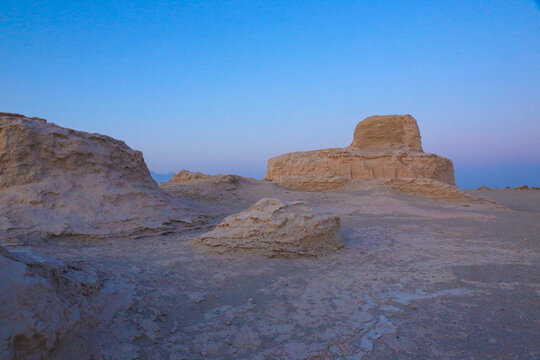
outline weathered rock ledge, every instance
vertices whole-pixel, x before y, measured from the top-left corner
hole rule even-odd
[[[286,154],[269,159],[265,179],[278,182],[288,177],[315,175],[347,177],[345,178],[367,180],[383,178],[392,179],[408,178],[429,179],[449,184],[455,184],[453,165],[449,159],[432,154],[417,152],[396,151],[392,152],[370,152],[348,148],[336,148],[303,152],[298,152]]]

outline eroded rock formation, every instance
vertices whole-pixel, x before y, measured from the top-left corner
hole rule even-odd
[[[383,183],[390,179],[421,179],[420,184],[429,181],[455,186],[453,164],[449,159],[432,154],[424,153],[422,149],[420,135],[416,121],[411,115],[389,115],[387,116],[372,116],[359,123],[355,129],[353,142],[349,147],[290,153],[269,159],[265,179],[273,181],[298,190],[306,190],[315,191],[341,187],[348,179],[371,180],[379,180]],[[324,178],[332,180],[324,187]]]
[[[0,247],[0,359],[40,359],[45,357],[59,341],[83,321],[83,314],[88,306],[87,302],[98,292],[101,285],[100,279],[97,273],[88,269],[83,270],[77,267],[69,266],[59,261],[28,251],[19,251],[10,253],[4,248]]]
[[[236,199],[240,198],[241,193],[247,191],[246,187],[258,184],[257,180],[236,175],[225,174],[211,175],[198,172],[191,172],[187,170],[182,170],[176,173],[170,181],[162,183],[159,186],[171,194],[186,199],[209,201],[213,202],[222,200],[226,201],[232,198]]]
[[[199,172],[192,172],[184,169],[173,175],[172,179],[168,182],[173,183],[186,183],[198,180],[206,179],[212,176],[210,175]]]
[[[309,255],[313,256],[326,254],[343,246],[339,231],[340,227],[340,220],[338,216],[320,214],[315,211],[304,202],[282,202],[277,199],[266,198],[259,201],[246,210],[225,218],[215,229],[196,238],[194,242],[199,245],[210,247],[220,252],[240,250],[248,250],[268,256],[288,256]]]
[[[349,148],[353,149],[375,151],[390,151],[399,150],[423,152],[420,133],[416,120],[410,115],[391,115],[381,116],[377,115],[369,117],[358,123],[355,129],[353,141]]]
[[[102,135],[67,129],[38,118],[30,118],[16,114],[0,113],[0,231],[8,235],[76,235],[100,236],[136,234],[143,232],[164,232],[173,230],[176,225],[190,223],[191,219],[186,216],[186,207],[179,198],[174,198],[159,188],[151,177],[141,152],[129,148],[124,142]]]

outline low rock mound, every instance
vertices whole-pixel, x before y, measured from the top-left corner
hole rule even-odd
[[[349,147],[290,153],[269,159],[265,179],[275,182],[285,187],[298,190],[318,191],[342,188],[346,183],[345,179],[366,180],[374,180],[385,185],[390,180],[409,180],[413,179],[424,180],[431,187],[441,184],[442,191],[448,194],[459,192],[464,195],[455,185],[453,164],[449,159],[433,154],[423,153],[420,134],[416,121],[411,115],[389,115],[387,116],[372,116],[360,122],[355,129],[353,142]],[[455,188],[451,193],[447,191],[449,186]],[[330,180],[324,185],[324,178]],[[407,189],[416,189],[414,185]],[[429,196],[430,191],[423,191]]]
[[[186,183],[211,177],[211,175],[206,174],[199,172],[192,172],[184,169],[173,175],[172,179],[168,182],[173,183]]]
[[[211,184],[218,185],[222,185],[226,184],[234,186],[243,181],[255,180],[237,175],[225,174],[210,175],[199,172],[193,172],[183,169],[174,175],[170,181],[161,184],[163,185],[182,184],[200,183],[209,185]]]
[[[236,175],[211,175],[183,170],[174,175],[170,181],[162,183],[159,186],[171,194],[185,199],[204,200],[211,201],[226,200],[231,197],[236,198],[238,197],[236,193],[242,189],[245,185],[256,184],[257,180]]]
[[[93,271],[80,269],[29,251],[22,251],[10,253],[4,248],[0,247],[0,358],[5,359],[40,359],[45,357],[62,338],[66,336],[83,321],[83,314],[93,296],[98,292],[101,285],[99,276]]]
[[[314,256],[326,254],[341,248],[343,244],[340,235],[340,220],[338,216],[320,214],[316,212],[304,202],[282,202],[277,199],[266,198],[259,201],[246,210],[225,218],[215,229],[196,238],[194,243],[215,249],[220,252],[240,250],[248,250],[268,256],[296,256],[303,255]]]
[[[174,198],[159,188],[152,178],[141,153],[130,148],[123,142],[106,136],[67,129],[38,118],[30,118],[16,114],[0,113],[0,232],[12,236],[36,234],[37,236],[86,235],[94,237],[116,235],[126,235],[174,231],[177,225],[190,224],[191,219],[186,216],[186,207],[179,198]]]

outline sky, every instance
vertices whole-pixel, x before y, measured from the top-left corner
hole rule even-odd
[[[230,173],[259,178],[264,176],[268,158],[288,152],[348,146],[356,123],[374,114],[411,114],[419,121],[424,150],[450,158],[454,162],[457,184],[462,187],[540,186],[540,2],[531,0],[307,1],[125,1],[1,0],[0,7],[0,111],[38,116],[65,127],[105,134],[125,141],[130,147],[142,151],[149,168],[156,173],[170,173],[185,169],[210,173]]]

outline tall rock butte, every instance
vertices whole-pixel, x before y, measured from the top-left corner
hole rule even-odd
[[[356,126],[352,144],[345,148],[336,148],[286,154],[269,159],[265,179],[277,182],[298,190],[323,190],[344,185],[342,179],[376,180],[389,183],[404,180],[408,181],[420,179],[434,181],[448,187],[455,185],[453,165],[449,159],[432,154],[424,153],[422,147],[420,133],[416,120],[411,115],[387,115],[383,116],[372,116],[365,119]]]
[[[187,207],[180,199],[171,196],[159,187],[151,177],[141,152],[132,149],[123,142],[104,135],[87,133],[61,127],[38,118],[30,118],[18,114],[0,113],[0,234],[27,238],[31,233],[37,236],[84,235],[93,237],[140,234],[145,232],[156,233],[174,231],[175,226],[188,224],[192,221],[187,215]]]

